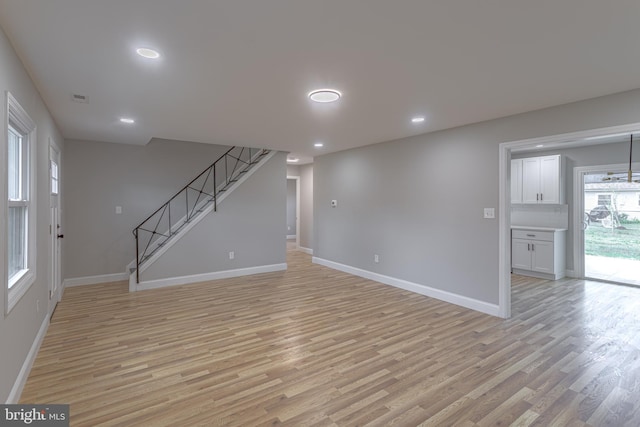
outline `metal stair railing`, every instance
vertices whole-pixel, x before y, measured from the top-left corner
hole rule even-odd
[[[217,211],[218,197],[236,182],[268,153],[270,150],[234,146],[227,151],[137,226],[133,231],[136,242],[136,284],[140,279],[140,266],[193,219],[196,214],[203,211],[209,203],[213,203],[213,210]]]

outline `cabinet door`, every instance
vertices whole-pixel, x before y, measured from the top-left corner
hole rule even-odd
[[[531,242],[529,240],[517,239],[512,239],[512,257],[511,262],[512,268],[516,268],[520,269],[531,270],[531,257],[530,246]]]
[[[522,159],[515,159],[511,161],[511,204],[522,204],[523,200],[522,195]]]
[[[560,157],[558,154],[553,156],[548,156],[540,158],[540,183],[541,203],[545,203],[556,204],[560,203]]]
[[[553,242],[543,241],[532,241],[533,246],[532,255],[532,266],[531,270],[539,272],[553,274],[554,272],[554,246]]]
[[[541,173],[540,168],[540,158],[536,157],[537,158],[527,158],[523,159],[522,168],[522,199],[523,203],[535,204],[539,202],[540,186],[540,177]]]

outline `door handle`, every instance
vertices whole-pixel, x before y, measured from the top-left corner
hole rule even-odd
[[[58,233],[57,238],[64,238],[64,235],[63,234],[59,234]]]

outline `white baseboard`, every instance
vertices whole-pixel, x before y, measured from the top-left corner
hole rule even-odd
[[[446,302],[464,307],[497,317],[501,317],[498,304],[491,304],[471,298],[423,285],[357,268],[316,257],[312,257],[312,262],[324,266],[378,282],[396,287],[430,297]]]
[[[48,315],[45,315],[45,317],[22,366],[7,399],[6,404],[17,404],[27,380],[32,367],[44,338],[48,329],[50,319]]]
[[[287,263],[276,264],[229,270],[185,276],[143,281],[136,285],[136,291],[166,287],[171,286],[188,284],[207,281],[229,278],[244,276],[263,273],[287,270]]]
[[[307,248],[300,246],[299,245],[298,250],[308,254],[313,255],[313,249]]]
[[[129,275],[125,273],[116,273],[103,275],[81,277],[75,278],[65,279],[63,283],[63,287],[68,287],[88,285],[122,281],[128,281]]]
[[[574,270],[568,270],[568,268],[565,272],[565,275],[568,277],[573,278],[577,278],[577,277]]]

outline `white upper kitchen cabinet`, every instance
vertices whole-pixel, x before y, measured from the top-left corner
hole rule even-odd
[[[522,167],[523,159],[512,159],[511,162],[511,204],[523,204],[522,193]]]
[[[535,157],[520,159],[516,159],[512,160],[512,168],[511,187],[512,203],[516,204],[520,203],[527,204],[563,204],[563,175],[562,160],[560,155],[552,155],[550,156]],[[520,177],[513,175],[519,172],[522,173]],[[514,164],[514,162],[523,162],[520,164]]]

